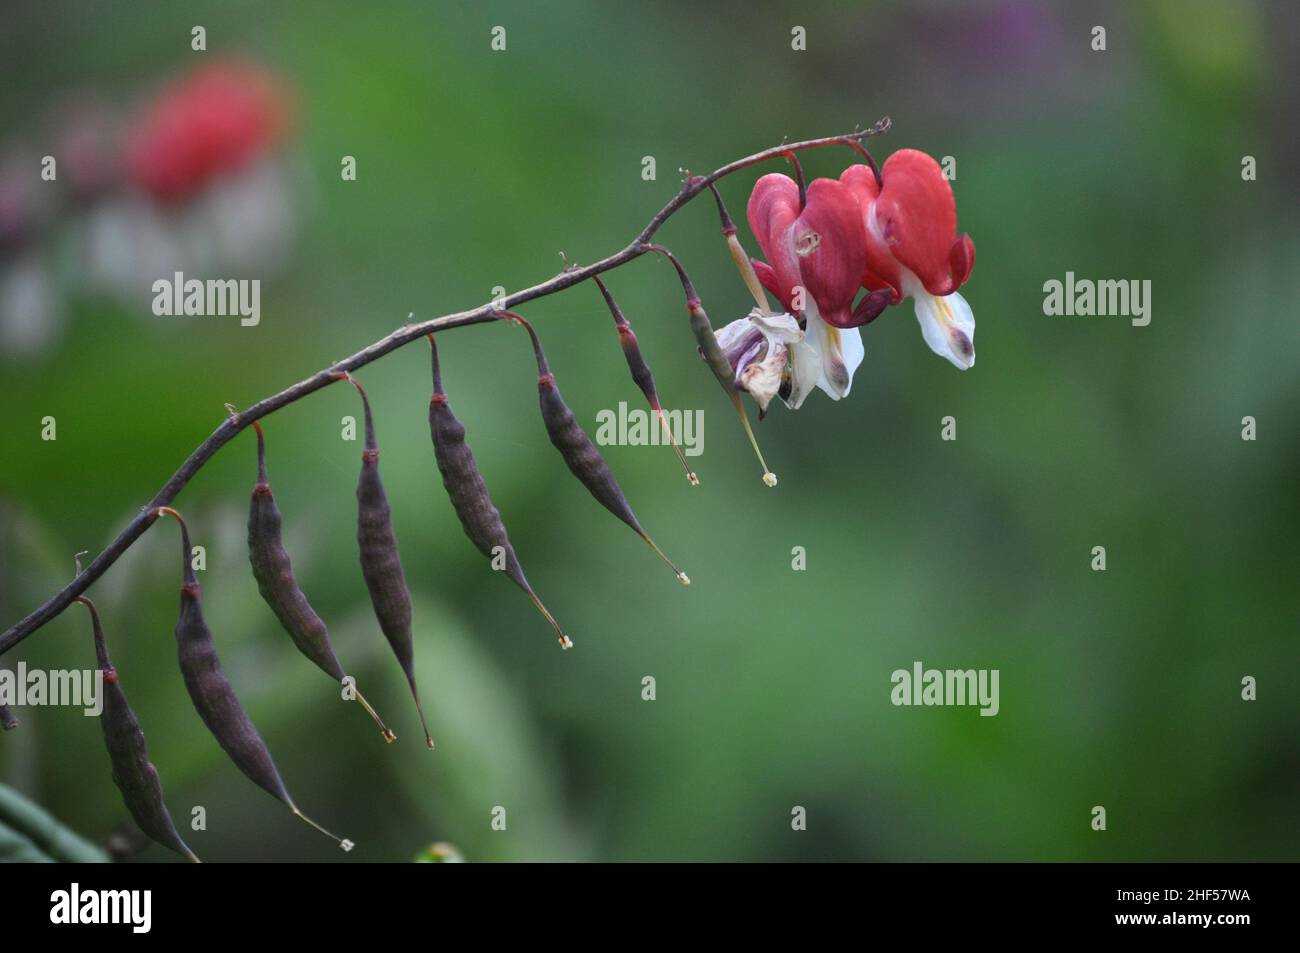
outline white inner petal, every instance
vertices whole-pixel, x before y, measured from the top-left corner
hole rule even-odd
[[[807,325],[806,332],[809,343],[816,349],[820,356],[820,365],[817,385],[836,401],[849,394],[854,373],[861,364],[865,353],[859,329],[839,329],[826,324],[819,316],[814,303],[806,311]]]

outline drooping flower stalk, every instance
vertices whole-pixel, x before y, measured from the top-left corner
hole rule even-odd
[[[799,203],[799,210],[802,212],[807,203],[807,189],[802,166],[796,155],[793,151],[788,151],[783,155],[790,163],[793,168],[798,187]]]

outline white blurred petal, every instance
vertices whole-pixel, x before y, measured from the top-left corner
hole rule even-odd
[[[60,334],[64,319],[63,308],[53,279],[43,260],[33,252],[21,255],[0,267],[0,362],[15,361],[42,353],[54,345]]]

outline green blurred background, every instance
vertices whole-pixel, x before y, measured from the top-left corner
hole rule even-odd
[[[895,131],[871,144],[879,160],[905,145],[956,158],[959,225],[978,245],[977,267],[964,293],[976,315],[978,365],[962,374],[924,347],[909,302],[871,325],[851,397],[835,404],[818,391],[797,414],[777,406],[758,432],[780,487],[768,491],[728,408],[696,357],[671,269],[643,259],[609,276],[671,407],[704,408],[705,442],[693,490],[665,447],[609,447],[605,453],[645,526],[694,580],[685,590],[572,480],[537,420],[532,359],[519,332],[503,326],[463,328],[441,341],[447,387],[532,582],[577,642],[564,654],[523,596],[483,567],[445,499],[427,438],[428,349],[416,344],[364,369],[416,617],[418,670],[438,751],[425,751],[401,675],[371,617],[354,550],[357,445],[339,440],[340,417],[359,412],[351,389],[332,387],[268,420],[269,463],[301,584],[330,624],[340,656],[401,738],[392,748],[293,647],[259,598],[247,567],[244,520],[255,467],[252,435],[237,438],[177,500],[207,552],[206,608],[227,668],[302,807],[359,845],[343,856],[237,774],[191,711],[174,659],[176,529],[157,526],[92,589],[178,824],[203,804],[209,829],[184,835],[204,860],[407,860],[434,839],[454,842],[470,860],[1068,860],[1297,859],[1300,707],[1296,689],[1297,474],[1296,165],[1300,152],[1295,5],[1171,1],[1154,3],[468,4],[12,3],[1,39],[0,129],[43,155],[46,108],[78,90],[124,105],[209,58],[238,52],[273,69],[297,90],[295,238],[286,262],[262,283],[262,323],[152,317],[146,305],[76,295],[61,333],[37,353],[0,353],[0,625],[9,625],[68,580],[75,550],[100,550],[234,403],[243,407],[416,318],[479,305],[497,284],[513,291],[623,246],[678,187],[679,167],[701,172],[780,141],[845,132],[891,114]],[[96,725],[74,709],[27,709],[0,742],[0,776],[85,835],[101,840],[125,820]],[[592,433],[599,409],[639,404],[596,289],[583,286],[528,306],[570,403]],[[685,208],[659,235],[690,268],[716,326],[747,311],[748,303],[705,199]],[[1001,670],[1001,713],[890,705],[890,672],[913,664]],[[1152,281],[1153,321],[1042,315],[1043,283],[1066,275]],[[75,608],[3,660],[50,668],[91,665],[86,616]],[[804,157],[809,175],[837,176],[853,154],[822,149]],[[753,181],[779,163],[728,178],[722,190],[738,218]],[[340,156],[357,156],[357,182],[340,181]],[[208,53],[190,51],[192,25],[207,27]],[[1259,678],[1259,701],[1240,700],[1242,676]],[[39,440],[42,416],[58,418],[58,441]],[[808,52],[790,51],[792,26],[807,27]],[[507,52],[489,50],[492,26],[507,27]],[[1107,807],[1108,831],[1090,830],[1092,806]],[[1094,545],[1107,547],[1107,572],[1089,570]],[[1094,24],[1107,27],[1107,51],[1089,49]],[[958,440],[939,439],[944,415],[958,418]],[[808,571],[791,571],[791,547],[806,547]],[[1258,181],[1242,181],[1242,156],[1257,157]],[[792,806],[808,809],[807,831],[791,831]],[[658,181],[642,181],[642,156],[656,156]],[[1244,415],[1258,419],[1258,441],[1240,439]],[[495,805],[508,809],[508,831],[490,830]],[[657,679],[657,701],[641,700],[643,676]]]

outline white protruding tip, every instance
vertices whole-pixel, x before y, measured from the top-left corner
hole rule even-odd
[[[765,472],[762,478],[764,483],[769,487],[775,487],[778,482],[776,475],[771,472]]]
[[[688,576],[683,572],[677,572],[677,577],[682,584],[689,586],[690,584],[690,580]]]
[[[560,646],[564,651],[572,648],[574,644],[571,639],[566,636],[564,636],[559,639]]]
[[[347,839],[343,839],[340,843],[340,848],[346,852],[350,852],[353,848],[355,846],[353,842]]]
[[[695,473],[691,472],[687,476],[689,484],[693,486],[697,486],[700,485],[700,481],[698,477]]]

